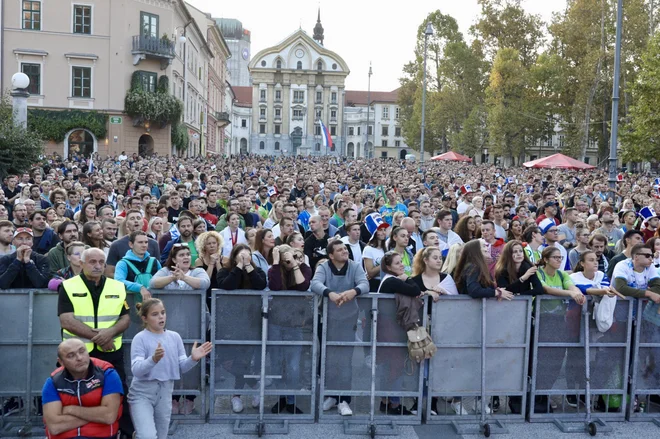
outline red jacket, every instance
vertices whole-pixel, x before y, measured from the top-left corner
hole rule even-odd
[[[86,407],[96,407],[101,405],[103,388],[106,370],[114,367],[110,363],[91,357],[90,373],[85,380],[73,380],[68,372],[62,367],[55,370],[50,376],[64,406],[76,405]],[[47,439],[62,439],[75,438],[79,436],[93,438],[105,438],[117,435],[119,426],[118,421],[122,414],[122,405],[120,404],[117,417],[114,423],[110,425],[90,422],[78,428],[67,431],[57,435],[52,435],[46,427]]]

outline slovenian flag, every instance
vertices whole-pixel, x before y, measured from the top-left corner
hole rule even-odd
[[[654,185],[659,186],[660,186],[660,178],[656,178],[654,182]]]
[[[94,170],[93,159],[94,158],[90,157],[88,168],[88,177],[89,175],[90,177]]]
[[[321,129],[321,133],[323,140],[323,145],[326,150],[326,154],[329,150],[333,150],[333,143],[330,134],[329,129],[325,126],[321,120],[319,120],[320,125]]]

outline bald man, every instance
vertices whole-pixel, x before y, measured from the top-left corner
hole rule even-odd
[[[105,255],[102,249],[88,248],[81,254],[82,266],[82,274],[66,280],[59,286],[58,310],[63,340],[80,339],[84,344],[90,356],[110,363],[119,375],[125,392],[127,391],[122,340],[122,335],[130,325],[129,307],[126,303],[126,291],[123,283],[105,276]],[[120,422],[120,429],[125,436],[131,437],[133,428],[128,409],[126,407]]]
[[[120,417],[122,413],[122,397],[124,393],[119,375],[110,363],[90,357],[84,343],[77,339],[69,339],[59,344],[57,353],[58,361],[62,366],[55,370],[46,381],[42,389],[43,417],[46,428],[46,437],[55,439],[67,437],[102,438],[116,437]]]

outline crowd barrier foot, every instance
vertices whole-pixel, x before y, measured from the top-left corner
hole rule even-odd
[[[2,427],[0,430],[0,437],[45,437],[45,432],[44,428],[40,427],[35,427],[31,424],[23,424],[13,423],[9,422],[2,425]]]
[[[479,424],[469,423],[454,421],[451,424],[454,428],[457,434],[462,435],[482,435],[485,437],[489,437],[493,434],[509,434],[509,431],[503,423],[499,420],[490,420]]]
[[[558,429],[564,433],[576,433],[583,434],[585,432],[594,437],[597,433],[609,433],[613,431],[613,428],[600,419],[594,419],[590,422],[582,422],[581,425],[575,426],[570,426],[567,424],[575,424],[575,422],[566,422],[555,419],[553,423]]]
[[[285,435],[289,433],[289,423],[287,420],[276,422],[278,421],[267,421],[269,422],[254,420],[236,420],[233,429],[233,434],[242,435],[256,435],[260,437],[267,434]]]
[[[172,436],[175,434],[179,424],[180,423],[176,420],[171,420],[170,423],[168,430],[168,436]]]
[[[372,438],[378,436],[396,436],[400,434],[393,422],[382,424],[376,424],[372,422],[365,424],[365,422],[344,420],[344,434],[349,435],[368,435]]]

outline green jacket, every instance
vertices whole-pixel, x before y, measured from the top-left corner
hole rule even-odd
[[[53,275],[58,271],[63,268],[67,268],[70,264],[66,256],[66,252],[62,242],[59,242],[56,246],[51,249],[47,254],[47,258],[49,265],[51,275]]]

